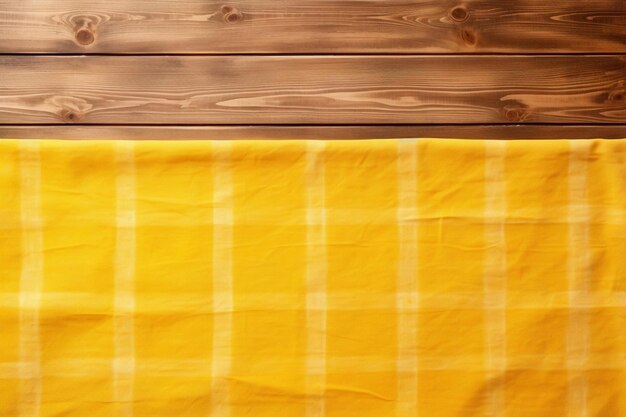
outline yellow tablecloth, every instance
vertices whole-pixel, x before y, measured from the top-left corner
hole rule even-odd
[[[16,417],[188,417],[419,417],[626,417],[626,140],[477,141],[424,139],[355,141],[145,141],[0,141],[0,415]]]

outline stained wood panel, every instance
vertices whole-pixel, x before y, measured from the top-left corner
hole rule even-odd
[[[0,139],[59,139],[82,140],[96,139],[101,140],[200,140],[217,139],[221,140],[248,139],[262,140],[267,139],[374,139],[397,138],[451,138],[474,139],[574,139],[613,138],[626,138],[626,125],[575,125],[567,126],[533,125],[468,125],[410,126],[81,126],[71,125],[49,126],[0,126]]]
[[[435,59],[431,56],[160,56],[40,56],[0,57],[0,124],[60,123],[114,124],[333,124],[506,123],[626,123],[626,56],[440,56]]]
[[[499,53],[626,52],[626,3],[622,0],[514,0],[284,0],[280,1],[258,0],[219,1],[205,0],[40,0],[36,1],[0,0],[0,53],[93,53],[414,53],[495,52]]]

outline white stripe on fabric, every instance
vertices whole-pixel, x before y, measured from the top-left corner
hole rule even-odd
[[[307,141],[306,162],[306,175],[307,209],[306,213],[307,229],[306,295],[307,346],[305,370],[306,374],[306,390],[307,394],[306,417],[323,417],[325,413],[326,353],[327,309],[327,284],[326,223],[325,194],[324,141]]]
[[[398,228],[399,252],[396,301],[398,344],[397,365],[397,417],[418,416],[418,399],[417,312],[419,305],[418,278],[417,272],[418,258],[418,240],[417,173],[418,141],[413,139],[397,140],[398,206],[397,214]]]
[[[567,363],[569,384],[568,389],[568,417],[586,417],[588,413],[588,386],[584,369],[587,364],[588,355],[589,320],[587,292],[589,288],[590,258],[589,235],[590,208],[587,198],[587,159],[589,155],[590,142],[571,140],[570,145],[570,152],[568,176],[569,184],[568,224],[569,230],[568,273],[569,301],[569,317],[567,337]]]
[[[113,373],[113,392],[116,416],[125,417],[133,417],[135,355],[134,317],[135,307],[134,286],[136,241],[135,170],[134,141],[121,141],[116,143],[116,236],[114,290],[114,350]]]
[[[233,143],[229,141],[214,141],[212,145],[213,163],[213,262],[213,308],[214,312],[213,329],[212,380],[211,417],[229,417],[231,413],[230,400],[229,377],[232,365],[232,314],[234,305],[233,292],[233,225],[234,219],[233,208],[232,149]]]
[[[39,313],[41,301],[41,293],[43,285],[43,237],[40,196],[41,192],[41,179],[40,150],[38,142],[25,140],[19,143],[20,175],[20,194],[22,241],[22,260],[20,282],[19,313],[19,326],[20,330],[19,351],[20,364],[19,368],[20,386],[19,408],[17,412],[19,417],[37,417],[40,413],[42,393],[40,331]]]
[[[484,285],[485,349],[485,366],[488,371],[487,379],[488,383],[486,416],[501,417],[505,414],[504,388],[506,364],[506,255],[505,224],[507,207],[506,200],[505,161],[507,142],[503,140],[485,141],[485,237],[487,249],[485,256]]]

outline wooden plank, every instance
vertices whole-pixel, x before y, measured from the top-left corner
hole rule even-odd
[[[569,123],[626,123],[626,56],[466,56],[459,56],[336,56],[84,56],[0,56],[0,124],[70,123],[103,124],[360,124]]]
[[[514,1],[492,0],[241,0],[230,1],[196,0],[40,0],[36,1],[0,0],[0,53],[93,53],[397,53],[504,52],[509,53],[626,52],[626,2],[619,0],[518,0]]]
[[[51,126],[0,126],[0,139],[64,139],[81,140],[85,139],[114,140],[201,140],[218,139],[222,140],[241,139],[362,139],[385,138],[451,138],[474,139],[580,139],[603,138],[609,139],[626,138],[626,124],[609,126],[603,125],[464,125],[417,126],[131,126],[79,126],[73,125]]]

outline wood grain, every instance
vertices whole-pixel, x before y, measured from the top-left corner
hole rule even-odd
[[[248,139],[260,140],[267,139],[345,139],[432,138],[489,139],[583,139],[604,138],[609,139],[626,138],[626,125],[573,125],[567,126],[523,125],[470,125],[408,126],[131,126],[82,126],[71,125],[49,126],[13,126],[0,126],[0,139],[21,139],[118,140],[207,140],[212,139],[225,140]]]
[[[0,0],[0,52],[12,53],[214,53],[414,53],[495,52],[499,53],[626,52],[626,3],[622,0],[514,0],[283,0],[279,1],[257,0],[218,1],[208,0],[40,0],[36,1]]]
[[[626,123],[626,56],[439,56],[435,59],[430,56],[145,56],[2,56],[0,60],[0,124],[67,123],[106,124],[348,124],[578,123]]]

